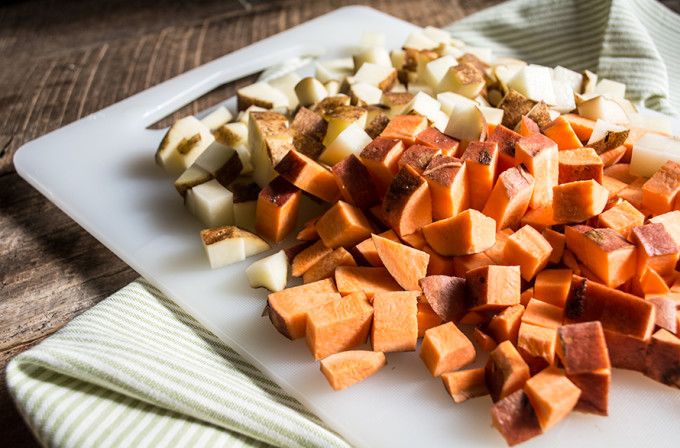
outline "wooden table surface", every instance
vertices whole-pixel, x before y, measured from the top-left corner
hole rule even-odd
[[[262,0],[148,1],[90,1],[86,0],[42,1],[11,1],[0,7],[0,240],[0,276],[2,280],[0,299],[0,368],[2,372],[12,357],[38,343],[76,316],[136,278],[136,273],[18,176],[11,161],[15,151],[29,141],[211,60],[342,6],[361,3],[419,25],[443,26],[479,10],[497,4],[502,0],[379,0],[359,2],[340,0],[267,1]],[[7,392],[4,375],[0,384],[0,425],[4,446],[22,447],[39,445],[18,413]],[[253,81],[246,79],[218,89],[160,122],[157,126],[162,127],[183,115],[196,113],[232,95],[237,87]],[[680,0],[663,0],[673,10],[680,11]]]

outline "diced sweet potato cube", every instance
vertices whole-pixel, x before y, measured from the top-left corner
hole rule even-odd
[[[549,242],[552,247],[552,251],[549,260],[549,264],[555,264],[559,263],[562,257],[564,251],[565,245],[566,240],[564,234],[548,228],[545,228],[541,233],[544,238]]]
[[[525,350],[526,353],[532,357],[542,358],[549,365],[554,364],[557,335],[556,329],[552,328],[547,328],[522,322],[519,329],[517,347]]]
[[[489,393],[486,385],[485,376],[485,369],[481,366],[480,368],[443,373],[442,378],[445,387],[455,403],[460,403],[472,398],[483,396]]]
[[[441,320],[457,322],[465,315],[467,311],[465,303],[465,279],[460,277],[441,275],[430,275],[419,280],[419,285],[423,292],[423,296]]]
[[[380,197],[383,197],[393,178],[399,170],[398,161],[404,151],[405,147],[401,140],[378,137],[366,146],[360,153],[359,158],[373,177]]]
[[[464,278],[467,272],[478,267],[489,266],[489,265],[498,264],[484,252],[462,256],[452,257],[453,275]]]
[[[444,321],[438,316],[424,297],[420,296],[418,299],[417,308],[418,332],[418,338],[422,338],[428,329],[438,326]]]
[[[366,342],[371,325],[373,310],[364,293],[358,292],[334,300],[308,311],[306,325],[306,342],[316,361],[322,359],[332,354],[355,348]]]
[[[539,423],[544,431],[548,429],[568,415],[575,407],[581,393],[580,389],[565,376],[563,372],[552,365],[532,377],[525,383],[524,390],[532,406],[536,413]]]
[[[621,190],[616,194],[616,197],[623,199],[629,202],[644,214],[646,215],[651,214],[649,210],[643,207],[642,196],[642,187],[648,178],[640,177]]]
[[[488,352],[492,350],[498,345],[494,338],[480,329],[481,328],[477,327],[473,331],[472,337],[475,341],[480,349],[485,352]]]
[[[674,211],[655,216],[648,220],[652,223],[658,223],[664,225],[665,230],[667,231],[675,243],[680,247],[680,210],[674,210]]]
[[[680,339],[676,336],[664,329],[659,329],[652,337],[648,349],[645,362],[644,374],[649,377],[657,381],[672,387],[680,388]]]
[[[365,261],[370,265],[376,267],[384,267],[384,266],[377,253],[372,237],[369,237],[354,247],[352,251],[351,251],[357,260]],[[400,242],[399,238],[393,230],[390,229],[378,235],[396,242]]]
[[[455,275],[455,267],[453,261],[456,258],[444,256],[439,254],[427,244],[425,244],[419,249],[429,254],[430,258],[427,270],[427,275]]]
[[[675,301],[667,297],[661,296],[653,296],[644,298],[655,306],[655,322],[656,326],[664,329],[675,335],[678,335],[677,316],[677,305]]]
[[[406,290],[419,290],[418,280],[426,276],[429,259],[429,254],[377,235],[373,235],[373,240],[378,254],[384,265],[400,286]]]
[[[534,298],[563,309],[567,299],[571,285],[572,275],[572,271],[568,269],[544,269],[536,275],[534,286]]]
[[[563,116],[565,120],[569,123],[572,129],[579,139],[581,141],[588,141],[592,134],[596,121],[579,115],[569,113],[571,114],[564,114]]]
[[[527,136],[532,134],[541,133],[540,128],[538,124],[533,120],[526,115],[522,115],[520,120],[516,127],[519,127],[519,133],[523,136]]]
[[[604,330],[611,367],[642,372],[644,371],[646,354],[647,353],[648,341],[642,339],[629,336],[614,331]]]
[[[365,165],[353,154],[351,154],[331,167],[334,175],[334,179],[344,200],[362,210],[372,207],[380,202],[380,197],[374,181]]]
[[[297,222],[301,193],[300,189],[296,187],[280,176],[275,178],[262,189],[259,194],[256,209],[255,229],[257,233],[267,239],[276,243],[280,241],[292,232]]]
[[[338,266],[335,270],[335,279],[338,290],[343,295],[359,291],[363,291],[371,301],[375,293],[395,291],[401,291],[402,289],[389,273],[385,267],[378,267]]]
[[[491,318],[485,329],[488,334],[492,336],[497,343],[500,343],[504,341],[509,341],[513,344],[517,343],[519,331],[519,327],[521,323],[521,318],[526,308],[520,304],[518,304],[506,308],[502,311]]]
[[[556,143],[560,151],[571,150],[576,148],[580,148],[583,146],[579,138],[573,129],[570,123],[562,114],[542,128],[542,131],[545,135]]]
[[[553,187],[558,184],[559,169],[558,146],[554,141],[542,134],[538,133],[523,137],[516,142],[515,155],[516,159],[526,167],[534,179],[534,184],[533,193],[529,205],[530,208],[538,208],[550,204],[553,196]]]
[[[537,230],[530,226],[525,225],[520,229],[508,238],[504,250],[503,259],[507,264],[519,266],[522,278],[529,281],[541,270],[547,265],[552,248],[550,244]]]
[[[503,341],[495,349],[490,352],[485,367],[486,383],[493,401],[497,402],[508,396],[514,392],[523,388],[526,382],[530,377],[530,372],[528,366],[515,347],[510,341]]]
[[[327,202],[332,203],[336,201],[340,198],[340,192],[336,183],[333,173],[319,163],[294,149],[288,152],[275,167],[276,172],[297,187]]]
[[[533,193],[534,183],[534,178],[526,169],[521,166],[516,166],[501,173],[482,211],[486,215],[496,220],[497,231],[507,227],[516,230],[520,223],[522,217],[528,208],[531,197]]]
[[[670,274],[674,271],[680,255],[678,247],[663,225],[658,223],[649,223],[636,227],[632,228],[629,239],[637,246],[637,265],[638,273],[643,272],[645,265],[651,268],[662,276]]]
[[[277,330],[290,339],[294,340],[305,336],[307,312],[337,298],[341,297],[331,279],[325,279],[320,281],[285,289],[268,295],[268,311],[269,317]]]
[[[426,331],[422,343],[419,355],[434,378],[443,375],[443,373],[459,369],[475,361],[476,354],[475,349],[472,343],[458,328],[453,322],[448,322]]]
[[[432,203],[430,191],[427,181],[411,167],[405,164],[394,177],[389,186],[382,204],[382,212],[389,225],[400,236],[411,234],[428,224],[432,222]]]
[[[451,157],[438,155],[432,159],[423,173],[423,177],[427,182],[429,188],[432,204],[432,220],[438,220],[448,218],[456,215],[468,208],[470,195],[468,185],[468,177],[466,165],[462,160]]]
[[[511,266],[491,265],[474,269],[467,272],[466,277],[466,300],[468,310],[477,311],[501,310],[509,306],[519,304],[521,291],[521,281],[520,270],[518,266]]]
[[[400,168],[405,165],[409,165],[415,169],[419,174],[423,174],[423,173],[430,162],[435,156],[442,155],[441,150],[431,147],[417,144],[413,144],[404,151],[398,162]]]
[[[297,240],[306,241],[315,241],[319,239],[318,233],[317,233],[315,225],[320,216],[315,217],[308,220],[303,224],[302,228],[296,237]]]
[[[628,188],[628,184],[622,182],[612,177],[603,174],[602,182],[602,186],[608,190],[608,200],[613,201],[617,199],[624,199],[619,197],[619,194]]]
[[[593,180],[585,180],[566,183],[553,187],[553,218],[557,221],[576,223],[584,221],[602,212],[606,206],[609,196],[608,190],[597,182]]]
[[[491,218],[474,209],[467,209],[457,215],[428,224],[422,228],[422,232],[428,244],[438,253],[445,256],[459,256],[482,252],[490,248],[495,243],[496,225],[495,221]]]
[[[633,278],[632,280],[631,293],[645,297],[651,294],[666,294],[671,292],[664,278],[660,275],[652,268],[650,266],[646,266],[638,278]],[[641,293],[640,294],[632,289],[639,282]],[[658,314],[657,319],[658,321]]]
[[[521,163],[515,158],[515,144],[523,136],[510,129],[504,124],[495,127],[485,142],[496,143],[498,147],[498,161],[497,172],[500,173]]]
[[[326,246],[333,249],[340,247],[350,248],[371,236],[373,228],[364,214],[360,209],[340,200],[324,213],[315,224],[319,236]]]
[[[353,350],[336,353],[320,361],[320,366],[321,371],[326,378],[333,389],[337,391],[345,388],[362,380],[375,373],[386,364],[386,359],[384,353],[365,350]]]
[[[509,446],[513,446],[519,444],[542,434],[542,430],[535,411],[526,394],[521,388],[493,405],[492,410],[492,424],[501,434]]]
[[[525,311],[522,317],[522,322],[548,328],[556,329],[562,325],[563,315],[563,308],[532,298],[528,302],[525,308]]]
[[[666,213],[673,210],[676,198],[680,192],[680,164],[668,159],[642,186],[642,206],[649,210],[655,215]]]
[[[547,204],[547,205],[534,209],[529,208],[525,213],[520,222],[521,226],[529,225],[541,232],[547,228],[559,225],[566,224],[563,222],[559,222],[554,219],[552,204]]]
[[[348,251],[342,247],[339,247],[323,257],[303,273],[302,277],[304,283],[312,283],[325,278],[332,278],[337,267],[340,266],[356,266],[356,263],[354,259]]]
[[[477,210],[482,210],[492,190],[496,177],[498,158],[498,144],[494,142],[476,142],[474,141],[469,143],[461,156],[461,160],[465,162],[468,173],[469,190],[474,193],[470,195],[470,207]]]
[[[611,380],[611,369],[602,369],[596,371],[567,375],[570,380],[581,390],[581,395],[574,409],[580,412],[608,416],[609,391]]]
[[[503,258],[504,248],[510,235],[511,235],[515,232],[509,228],[504,229],[496,232],[496,241],[492,247],[483,252],[493,260],[495,264],[506,264]]]
[[[597,227],[604,227],[609,228],[619,233],[622,237],[627,238],[630,231],[633,227],[640,226],[644,223],[645,216],[637,209],[627,201],[623,200],[622,201],[598,215]]]
[[[433,147],[441,150],[444,155],[454,156],[458,151],[460,143],[456,140],[444,134],[432,126],[428,126],[425,130],[416,135],[416,139],[415,143],[421,145]]]
[[[428,126],[428,122],[426,116],[416,115],[398,115],[392,118],[386,127],[382,132],[380,137],[394,139],[401,139],[407,147],[415,143],[416,136],[426,129]]]
[[[572,149],[559,152],[559,171],[558,184],[584,180],[594,180],[599,183],[602,183],[603,169],[603,162],[594,149],[587,147],[585,148]]]
[[[373,298],[373,323],[371,333],[372,350],[377,351],[387,352],[398,351],[412,351],[416,349],[418,334],[417,307],[419,291],[401,291],[397,292],[377,292]]]
[[[565,227],[566,246],[577,258],[608,286],[615,287],[622,285],[635,274],[637,261],[635,246],[626,240],[614,230],[606,228],[593,228],[581,225]]]
[[[327,247],[320,239],[303,250],[294,257],[291,266],[291,272],[293,276],[298,277],[302,276],[305,272],[320,260],[332,252],[332,249]]]
[[[565,369],[567,375],[572,375],[587,372],[592,372],[610,368],[610,361],[604,331],[599,321],[578,323],[565,325],[558,328],[559,343],[557,347],[557,354]]]
[[[641,298],[574,275],[572,282],[572,287],[565,308],[565,323],[573,323],[595,321],[599,320],[604,330],[612,331],[643,340],[649,340],[653,331],[655,318],[655,310],[653,304]]]

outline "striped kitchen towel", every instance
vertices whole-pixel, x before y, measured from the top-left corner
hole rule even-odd
[[[254,367],[200,325],[145,280],[139,279],[78,317],[47,340],[14,358],[6,370],[7,385],[18,407],[39,440],[46,446],[72,447],[185,446],[287,446],[338,447],[348,444]],[[655,0],[512,0],[459,21],[447,28],[453,35],[473,45],[491,47],[496,55],[512,56],[548,66],[562,65],[575,70],[589,69],[604,77],[627,83],[629,99],[667,114],[680,116],[680,60],[677,56],[680,43],[680,18]]]

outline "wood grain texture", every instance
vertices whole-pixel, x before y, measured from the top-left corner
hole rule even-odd
[[[33,0],[0,5],[0,161],[0,278],[3,284],[0,299],[0,366],[2,370],[13,356],[31,347],[60,328],[73,318],[136,278],[137,274],[18,176],[12,164],[12,158],[17,149],[27,142],[218,57],[343,6],[361,3],[419,25],[443,26],[479,10],[497,4],[502,0],[373,0],[361,2],[338,0],[267,1],[261,0],[150,1]],[[7,393],[3,375],[0,390],[0,422],[4,446],[38,446],[36,441],[20,417]],[[160,122],[157,127],[164,127],[181,116],[196,113],[233,95],[237,87],[252,82],[250,78],[215,90]],[[680,10],[680,0],[664,0],[673,9]]]

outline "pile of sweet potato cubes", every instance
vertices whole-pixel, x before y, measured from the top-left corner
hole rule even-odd
[[[625,96],[625,85],[587,71],[579,73],[564,67],[551,68],[493,55],[489,49],[468,46],[431,26],[412,33],[400,48],[388,51],[380,35],[366,33],[352,58],[317,62],[315,76],[303,78],[293,73],[268,82],[257,82],[238,91],[238,116],[221,107],[201,120],[187,116],[171,127],[155,154],[158,164],[175,176],[175,185],[189,210],[206,226],[201,237],[213,269],[268,250],[292,234],[300,241],[251,264],[246,271],[252,287],[269,287],[267,311],[274,326],[289,339],[304,338],[332,388],[339,390],[366,378],[383,366],[390,351],[416,351],[433,377],[440,377],[455,403],[489,394],[492,401],[491,420],[510,446],[537,436],[574,411],[607,415],[611,368],[632,369],[669,386],[680,387],[680,274],[677,268],[680,251],[680,186],[679,141],[673,137],[668,118],[642,116]],[[298,215],[303,194],[326,206],[321,214],[298,226]],[[488,357],[484,367],[465,369],[483,354]],[[290,275],[302,280],[289,288]]]

